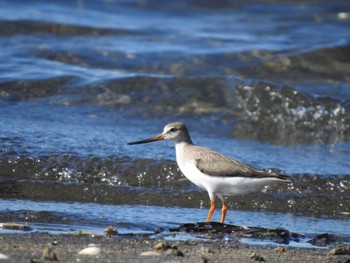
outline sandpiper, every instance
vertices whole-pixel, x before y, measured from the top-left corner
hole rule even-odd
[[[288,176],[277,173],[271,170],[258,170],[229,157],[204,147],[197,146],[193,145],[192,141],[187,128],[182,122],[175,122],[166,125],[161,134],[148,139],[128,143],[129,145],[147,143],[162,140],[169,140],[175,143],[176,155],[176,161],[182,173],[193,183],[208,192],[211,204],[206,221],[210,221],[215,208],[215,196],[219,197],[222,202],[222,212],[220,222],[224,224],[227,210],[227,205],[224,196],[233,196],[251,193],[261,190],[264,186],[279,182],[290,183]]]

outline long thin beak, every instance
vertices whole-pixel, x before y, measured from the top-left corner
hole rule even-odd
[[[162,134],[155,136],[151,138],[146,139],[138,141],[126,143],[129,145],[140,144],[152,142],[162,140],[164,140],[164,135]]]

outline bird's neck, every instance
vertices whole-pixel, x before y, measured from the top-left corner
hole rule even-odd
[[[180,145],[193,145],[193,143],[190,136],[188,134],[184,134],[179,138],[170,139],[174,144],[175,142],[175,146]]]
[[[193,145],[193,143],[189,135],[187,133],[184,138],[183,136],[180,140],[176,141],[174,141],[175,145],[176,153],[176,158],[179,165],[180,165],[181,159],[183,155],[184,152]]]
[[[192,145],[192,141],[188,142],[184,141],[180,142],[175,143],[176,156],[176,160],[178,165],[181,171],[182,169],[183,171],[183,167],[185,164],[185,157],[184,153],[186,153],[193,144]]]
[[[176,142],[175,144],[175,148],[178,149],[183,148],[190,145],[193,145],[192,141],[187,142],[183,141],[181,142]]]

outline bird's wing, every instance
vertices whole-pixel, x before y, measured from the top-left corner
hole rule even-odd
[[[203,173],[211,176],[226,177],[250,177],[261,178],[272,177],[280,179],[285,180],[284,176],[269,170],[268,171],[255,169],[249,166],[222,154],[209,150],[201,153],[201,155],[196,158],[196,167]]]

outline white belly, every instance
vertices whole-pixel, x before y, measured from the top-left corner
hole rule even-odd
[[[261,190],[264,186],[269,185],[278,181],[271,178],[262,178],[240,177],[223,177],[215,176],[217,177],[207,175],[198,170],[194,163],[188,162],[178,162],[179,167],[183,174],[193,183],[201,188],[206,190],[210,193],[214,194],[230,196],[239,195],[256,192]]]

